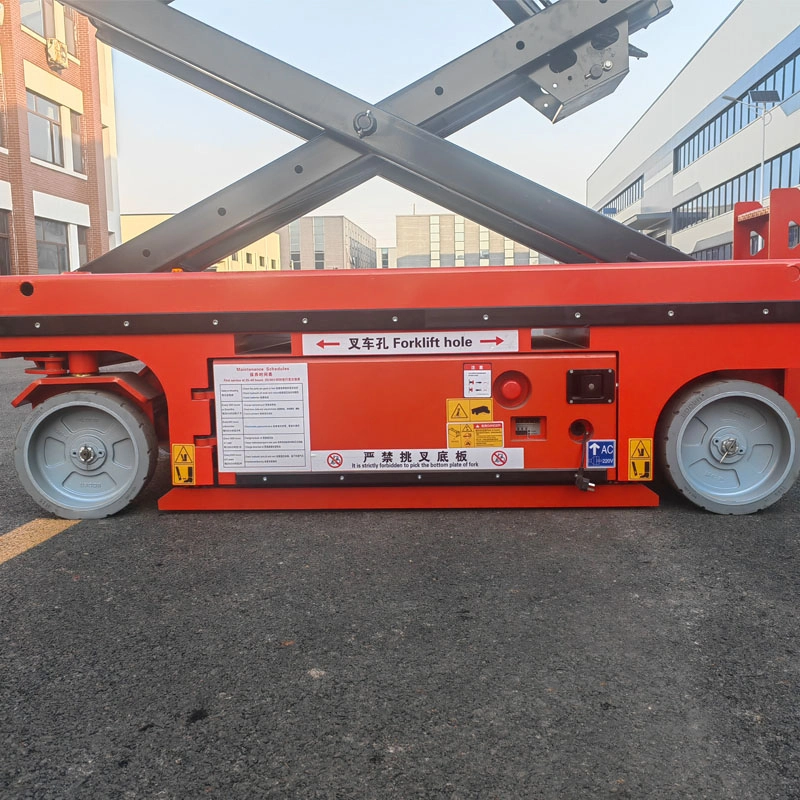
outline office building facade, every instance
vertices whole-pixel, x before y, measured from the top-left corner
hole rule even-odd
[[[449,214],[434,215],[401,215],[397,217],[396,226],[397,245],[396,250],[396,267],[401,268],[480,266],[497,265],[524,265],[540,263],[536,252],[459,215]]]
[[[371,269],[377,268],[376,239],[344,216],[309,216],[297,220],[279,230],[281,247],[281,263],[284,270]]]
[[[737,201],[767,199],[771,189],[800,185],[800,3],[772,3],[761,0],[742,0],[692,59],[587,181],[587,205],[703,260],[729,259],[732,255],[733,206]]]
[[[0,274],[52,274],[73,270],[119,243],[121,237],[118,199],[112,62],[110,49],[97,41],[90,21],[55,0],[9,0],[0,5],[0,43],[2,74],[2,124],[0,128]]]

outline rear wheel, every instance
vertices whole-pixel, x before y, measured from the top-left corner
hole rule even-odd
[[[792,406],[779,394],[759,384],[738,380],[715,380],[691,387],[675,397],[664,411],[659,428],[663,471],[674,488],[698,506],[720,514],[747,514],[769,507],[788,491],[800,472],[798,445],[800,441],[800,423]]]
[[[15,463],[21,483],[35,501],[45,509],[65,519],[101,518],[118,512],[134,500],[150,479],[155,469],[158,451],[157,439],[150,420],[137,406],[114,395],[92,391],[75,391],[55,396],[37,406],[21,427],[16,440]]]

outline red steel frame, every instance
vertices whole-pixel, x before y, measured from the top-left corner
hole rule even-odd
[[[643,482],[628,483],[626,449],[629,439],[655,437],[658,418],[671,396],[704,375],[745,377],[780,391],[797,411],[800,403],[800,251],[787,251],[782,259],[700,263],[560,265],[550,266],[258,274],[175,273],[169,274],[23,276],[0,278],[0,355],[34,360],[37,379],[15,402],[37,404],[54,394],[88,386],[127,395],[148,413],[165,440],[196,445],[195,486],[174,488],[158,504],[164,509],[369,508],[434,507],[654,506],[658,498]],[[617,440],[620,458],[594,493],[581,491],[575,485],[315,486],[248,488],[236,485],[235,475],[217,472],[212,363],[223,360],[308,363],[312,450],[446,446],[445,399],[462,396],[462,365],[475,359],[492,361],[493,375],[512,368],[531,379],[530,398],[520,410],[495,405],[495,416],[510,433],[511,416],[530,414],[547,418],[546,437],[522,443],[526,470],[580,468],[583,443],[568,434],[571,421],[589,419],[597,437]],[[319,319],[333,310],[385,314],[387,332],[421,330],[403,319],[441,309],[459,310],[481,321],[463,325],[463,329],[510,327],[500,322],[504,308],[556,309],[585,335],[587,346],[537,352],[531,344],[531,325],[517,326],[521,351],[487,356],[441,355],[352,358],[302,355],[302,333],[320,332]],[[284,334],[292,350],[276,355],[237,352],[237,318],[267,310],[286,314]],[[616,374],[617,392],[609,405],[569,405],[563,388],[568,369],[604,369],[610,364]],[[778,199],[784,224],[800,218],[800,191],[792,190]],[[147,368],[139,373],[97,373],[97,365],[113,361],[141,361]],[[149,332],[149,322],[155,319],[174,320],[176,333]],[[182,319],[191,311],[190,332],[181,332]],[[74,333],[88,319],[90,332]]]

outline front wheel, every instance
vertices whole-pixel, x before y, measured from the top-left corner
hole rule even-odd
[[[712,380],[689,388],[676,396],[665,409],[659,427],[662,467],[667,478],[674,488],[698,506],[719,514],[748,514],[771,506],[790,489],[800,472],[798,445],[800,441],[800,423],[794,409],[782,396],[762,385],[741,380]]]
[[[16,440],[15,464],[22,486],[41,507],[65,519],[102,518],[118,512],[132,502],[152,477],[157,462],[158,442],[150,420],[136,405],[114,395],[95,391],[75,391],[52,397],[37,406],[21,427]]]

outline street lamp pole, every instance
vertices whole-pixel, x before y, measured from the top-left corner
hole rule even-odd
[[[763,203],[764,195],[765,157],[766,147],[767,103],[778,103],[782,101],[778,92],[774,90],[750,90],[748,93],[751,102],[747,102],[732,96],[723,96],[723,99],[749,107],[754,108],[757,110],[762,109],[760,117],[762,122],[762,140],[759,195],[758,202]]]

